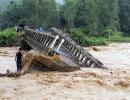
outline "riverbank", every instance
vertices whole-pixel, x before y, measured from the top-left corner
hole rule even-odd
[[[20,77],[14,78],[10,78],[6,77],[0,78],[0,99],[7,100],[25,100],[29,99],[34,100],[40,99],[38,100],[116,100],[114,99],[121,100],[128,100],[130,97],[130,57],[127,55],[130,55],[130,43],[114,43],[107,46],[100,46],[85,48],[88,51],[93,55],[103,62],[106,67],[111,70],[95,69],[88,68],[86,69],[81,69],[80,71],[70,72],[58,72],[54,71],[54,72],[50,71],[44,72],[36,71],[36,70],[29,73]],[[10,48],[0,48],[0,71],[5,73],[7,69],[14,71],[16,70],[15,65],[14,58],[16,50],[17,52],[17,47],[14,47]]]

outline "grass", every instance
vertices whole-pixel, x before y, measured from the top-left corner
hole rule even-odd
[[[107,43],[106,38],[102,37],[90,37],[87,39],[88,45],[89,46],[93,46],[106,45]]]
[[[7,29],[3,31],[0,32],[0,46],[3,47],[7,47],[8,46],[9,47],[15,45],[16,42],[18,37],[18,33],[16,32],[14,28],[10,28],[8,29]]]
[[[84,46],[95,46],[102,45],[106,45],[113,42],[130,42],[130,37],[124,37],[123,34],[125,33],[119,32],[112,32],[109,34],[107,33],[103,36],[97,36],[99,37],[95,36],[91,36],[87,33],[89,32],[83,28],[73,28],[68,32],[70,32],[73,39],[81,45]]]
[[[127,37],[123,36],[124,33],[120,32],[115,32],[114,35],[113,35],[106,40],[109,42],[130,42],[130,37],[129,36]]]

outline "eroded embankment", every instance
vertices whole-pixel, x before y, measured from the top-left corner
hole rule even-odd
[[[43,54],[42,52],[42,54],[36,51],[32,50],[31,51],[24,53],[24,58],[22,66],[22,70],[21,73],[17,73],[15,70],[15,72],[10,70],[10,68],[5,70],[3,71],[5,72],[0,73],[0,76],[3,77],[7,76],[10,77],[14,77],[19,76],[19,74],[23,75],[24,74],[27,72],[29,72],[34,71],[32,72],[39,71],[56,71],[69,72],[79,70],[81,69],[76,64],[66,60],[67,58],[61,56],[56,54],[49,56],[49,55],[45,53]],[[7,54],[6,56],[10,55],[9,54],[9,51],[3,51],[6,49],[2,49],[1,53],[2,53],[1,55],[4,59],[3,55],[6,54]],[[15,59],[16,49],[14,53],[13,51],[12,57],[14,56]],[[5,48],[8,50],[9,50],[9,48]],[[5,67],[7,67],[6,65]],[[64,61],[65,60],[67,61]],[[14,63],[13,64],[14,66]]]
[[[48,56],[50,55],[43,53],[45,54],[41,54],[37,52],[32,50],[33,51],[29,51],[24,58],[22,71],[21,74],[27,72],[30,68],[32,71],[32,68],[39,69],[41,72],[43,68],[44,69],[47,69],[51,71],[58,71],[67,72],[79,70],[80,68],[73,65],[69,64],[69,62],[65,62],[63,58],[62,57],[62,56],[54,54],[53,56]]]

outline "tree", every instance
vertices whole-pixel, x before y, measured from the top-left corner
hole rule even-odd
[[[65,0],[65,3],[63,7],[63,14],[64,18],[67,22],[67,27],[70,28],[74,26],[74,21],[76,17],[76,12],[75,5],[76,7],[75,3],[76,4],[75,0]]]
[[[64,0],[64,4],[61,5],[56,3],[55,0],[21,0],[20,4],[18,4],[14,1],[10,2],[9,6],[3,11],[2,10],[0,18],[0,22],[4,28],[11,27],[12,27],[16,24],[20,23],[24,23],[35,28],[37,28],[41,26],[45,28],[52,27],[54,26],[57,27],[61,26],[69,29],[75,27],[81,28],[81,27],[85,28],[90,35],[98,35],[107,34],[111,35],[110,33],[114,31],[118,31],[121,27],[121,31],[128,32],[130,32],[130,0]]]
[[[118,9],[119,11],[118,7],[119,9],[118,4],[118,0],[101,0],[99,1],[98,2],[99,16],[98,15],[99,19],[99,31],[100,33],[104,33],[104,32],[110,35],[110,30],[112,31],[116,31],[119,30],[119,24]]]
[[[38,15],[42,22],[42,25],[45,27],[58,26],[58,21],[59,21],[58,17],[57,6],[55,0],[39,0],[38,9]]]
[[[87,17],[88,10],[86,5],[87,5],[88,0],[76,0],[76,7],[75,5],[76,9],[76,16],[75,23],[76,27],[81,27],[79,26],[83,27],[81,26],[87,26],[88,22],[88,15]]]
[[[1,13],[1,19],[2,23],[1,21],[2,25],[2,28],[11,27],[13,27],[16,23],[17,25],[18,20],[20,20],[21,15],[19,10],[20,4],[19,6],[16,2],[12,1],[11,1],[9,5],[5,11]]]
[[[77,0],[76,5],[76,14],[77,14],[75,22],[76,24],[76,26],[81,27],[86,27],[89,31],[90,35],[94,34],[93,35],[98,33],[98,8],[96,0]]]
[[[120,25],[121,31],[126,32],[126,33],[130,32],[130,0],[119,0],[119,11]]]
[[[35,28],[37,28],[41,26],[46,27],[44,28],[52,26],[57,26],[58,22],[57,23],[58,19],[57,6],[55,0],[22,0],[22,4],[24,13],[27,19],[31,18],[31,20],[32,18],[35,24]]]
[[[87,27],[90,32],[90,35],[97,35],[98,33],[98,26],[99,22],[98,13],[99,15],[98,6],[96,0],[89,0],[87,4],[88,4],[88,8],[86,9],[90,10],[88,12],[88,23]]]

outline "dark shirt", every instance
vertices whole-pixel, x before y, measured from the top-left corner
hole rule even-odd
[[[23,54],[21,52],[17,52],[16,56],[17,60],[22,60]]]

